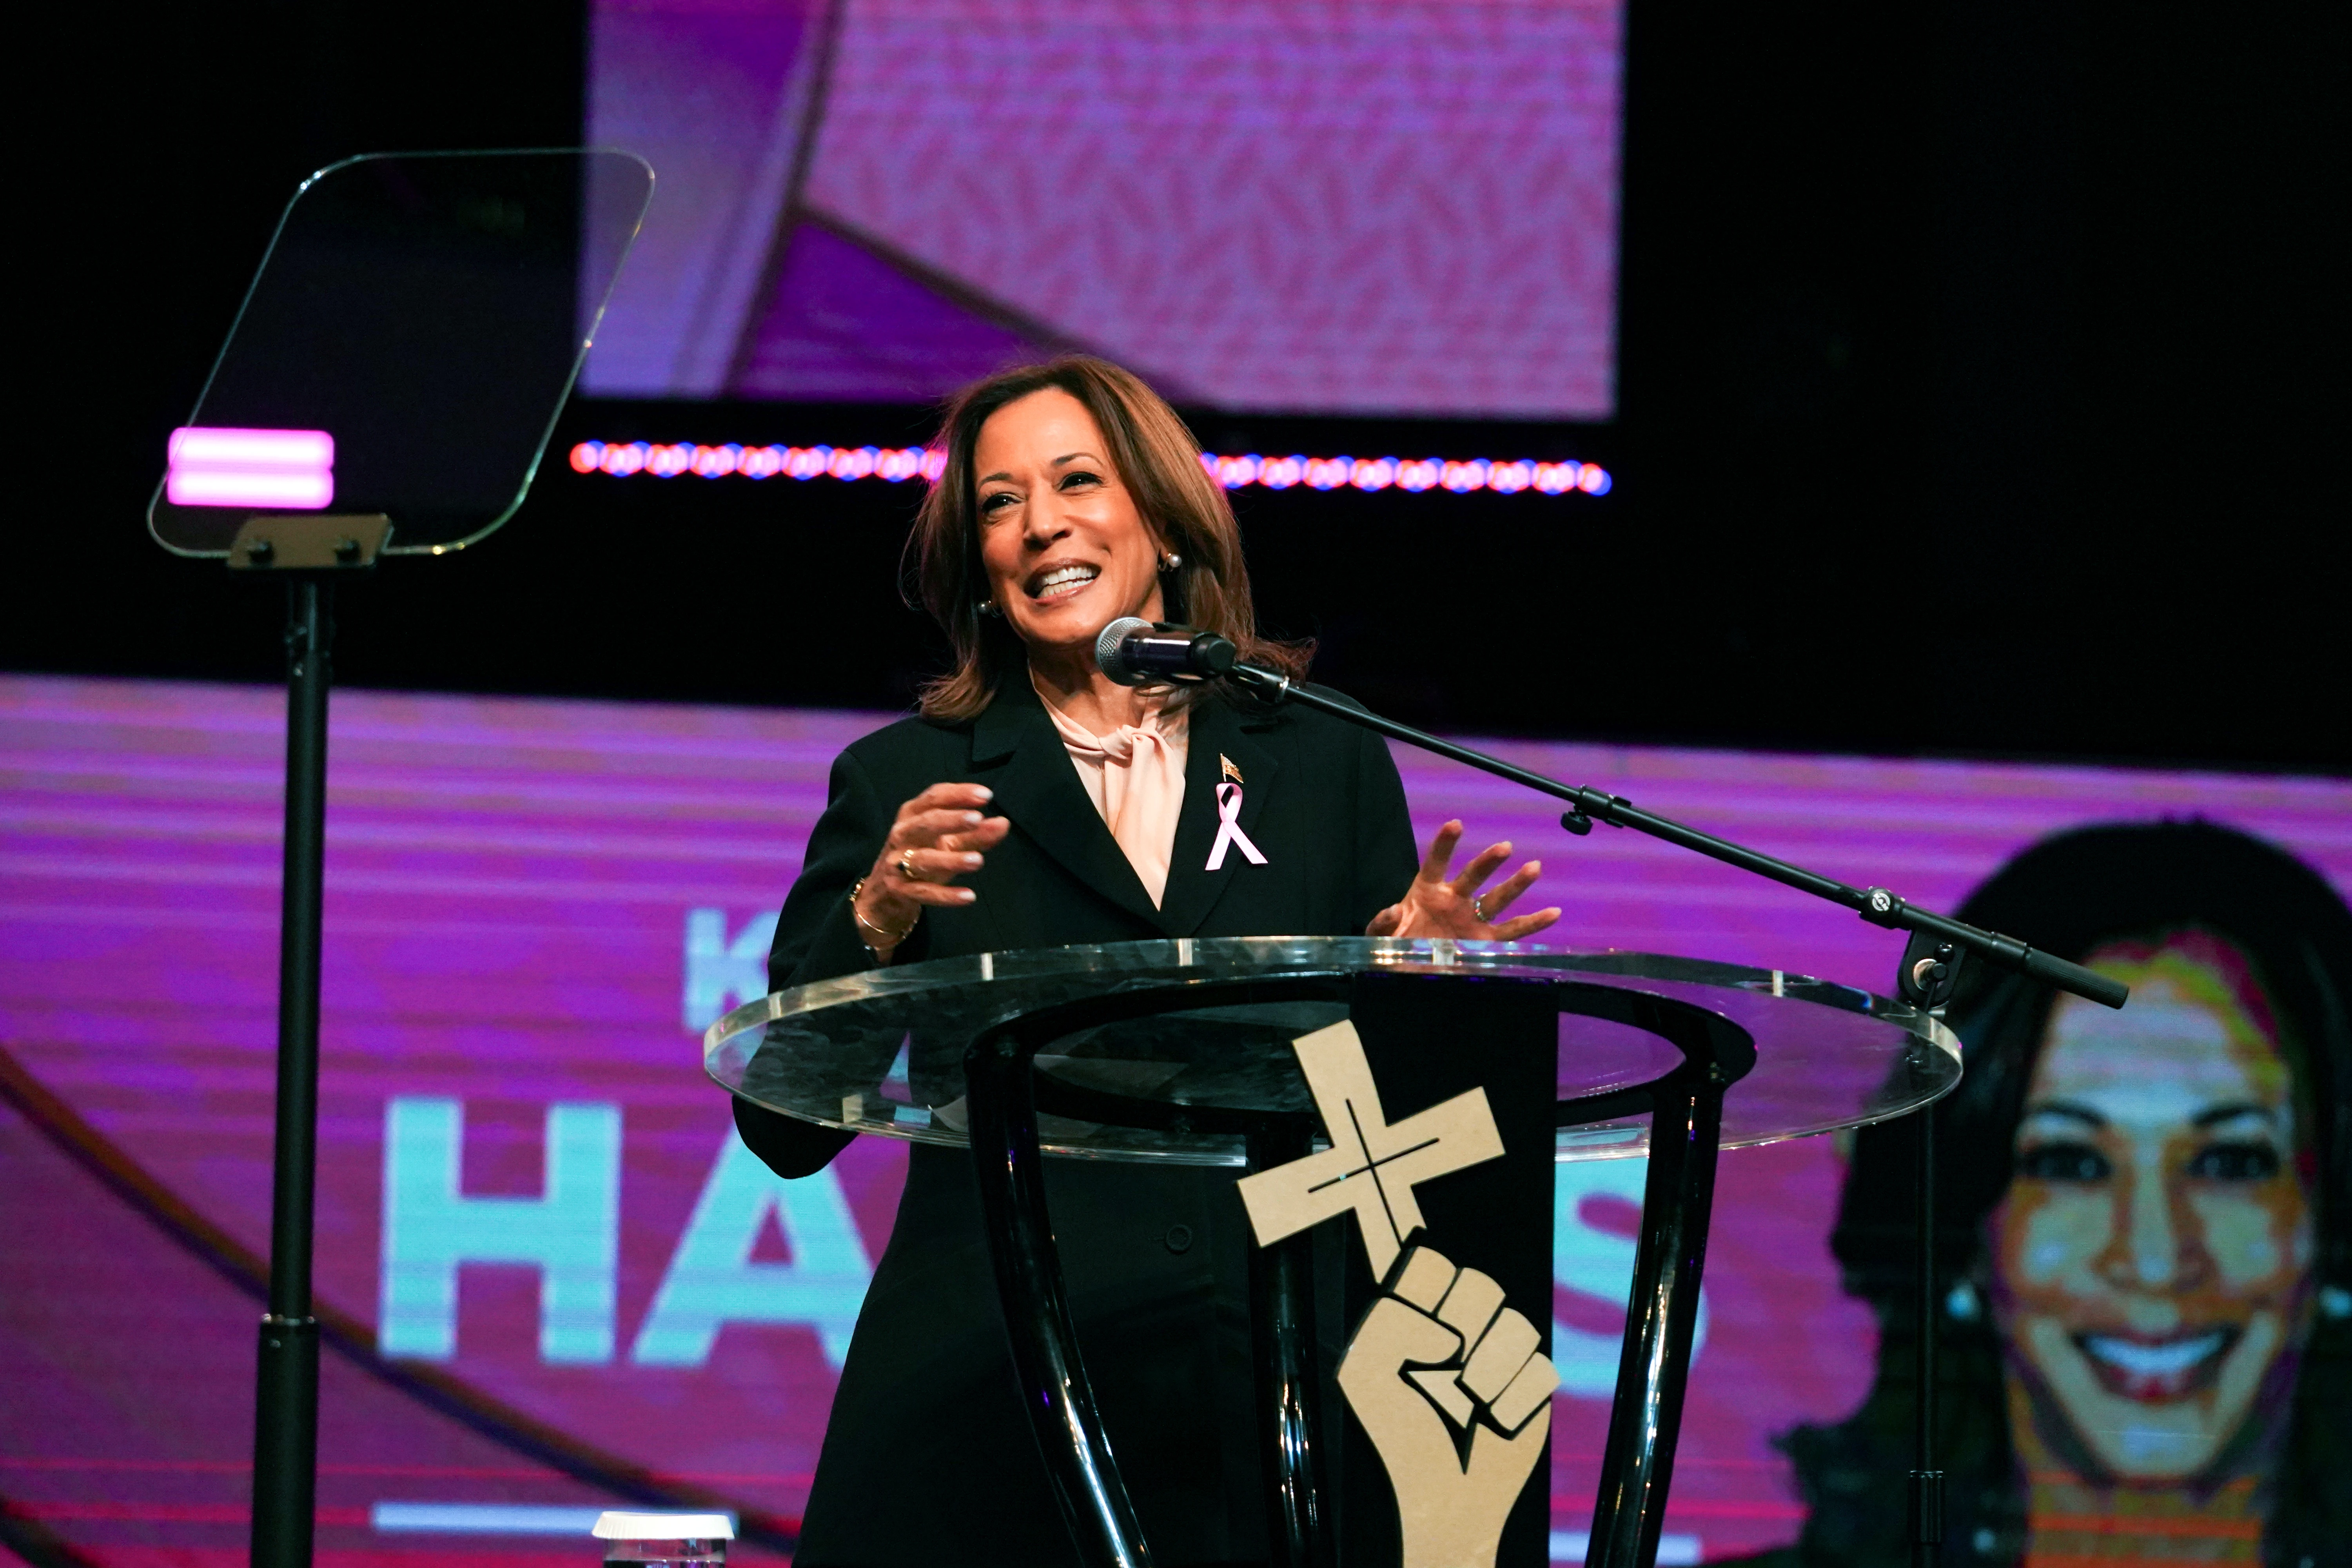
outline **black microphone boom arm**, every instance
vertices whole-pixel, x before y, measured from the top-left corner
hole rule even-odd
[[[1867,922],[1938,939],[2004,970],[2019,973],[2109,1007],[2124,1006],[2129,988],[2092,970],[2043,952],[2014,938],[1978,928],[1912,905],[1883,887],[1856,888],[1634,807],[1626,798],[1565,784],[1392,721],[1299,685],[1276,671],[1236,662],[1228,677],[1276,703],[1296,702],[1565,801],[1571,806],[1561,825],[1579,836],[1590,832],[1593,820],[1636,830],[1854,910]]]

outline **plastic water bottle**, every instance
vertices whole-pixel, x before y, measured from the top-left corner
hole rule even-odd
[[[728,1515],[610,1511],[600,1514],[591,1533],[607,1544],[604,1559],[606,1564],[642,1568],[724,1568],[728,1543],[734,1536],[734,1522]]]

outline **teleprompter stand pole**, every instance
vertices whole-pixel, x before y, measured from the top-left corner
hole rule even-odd
[[[272,1218],[268,1310],[260,1324],[250,1551],[253,1568],[307,1568],[312,1560],[319,1343],[311,1300],[326,749],[333,584],[323,574],[305,574],[289,579],[287,641],[289,693]]]
[[[286,573],[288,714],[272,1216],[268,1309],[259,1327],[250,1551],[251,1568],[310,1568],[313,1554],[319,1368],[319,1328],[311,1309],[326,771],[334,584],[337,571],[371,566],[390,531],[383,517],[299,516],[250,519],[230,550],[232,569]]]

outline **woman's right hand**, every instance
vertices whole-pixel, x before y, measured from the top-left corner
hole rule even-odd
[[[855,908],[862,940],[877,953],[892,951],[913,929],[926,906],[954,907],[971,903],[976,896],[972,889],[952,885],[954,879],[981,869],[983,853],[1002,842],[1011,826],[1005,817],[985,817],[982,809],[993,796],[984,785],[939,783],[902,805],[868,875],[857,893]]]

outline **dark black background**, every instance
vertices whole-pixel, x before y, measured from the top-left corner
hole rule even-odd
[[[2346,43],[2335,11],[2080,0],[1749,5],[1633,1],[1630,24],[1621,419],[1591,427],[1193,416],[1212,449],[1576,455],[1607,463],[1619,488],[1605,499],[1244,491],[1236,497],[1269,626],[1321,639],[1318,674],[1408,720],[1466,730],[1748,745],[2338,768],[2352,755],[2346,633],[2343,168]],[[141,526],[169,428],[184,420],[283,202],[309,169],[359,150],[575,142],[585,49],[581,0],[347,2],[49,12],[19,60],[29,128],[13,520],[0,586],[0,668],[265,679],[278,678],[277,589],[163,554]],[[912,485],[581,479],[554,461],[506,530],[455,560],[395,562],[345,590],[337,674],[345,683],[761,703],[901,704],[937,650],[897,591]],[[929,434],[925,409],[574,403],[556,437],[912,442]]]

